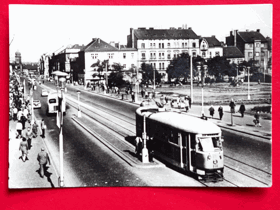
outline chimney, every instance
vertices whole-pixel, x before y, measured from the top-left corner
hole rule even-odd
[[[185,24],[182,24],[182,28],[183,30],[185,26],[183,25]]]
[[[230,32],[230,36],[233,36],[233,32],[231,30]]]
[[[118,42],[118,47],[120,51],[120,42]]]
[[[260,33],[260,29],[257,29],[256,32]]]
[[[212,35],[213,38],[215,38],[215,35]]]
[[[98,43],[100,43],[100,38],[98,38]]]
[[[187,29],[192,30],[192,28],[190,27]]]
[[[234,45],[236,48],[237,44],[237,34],[238,30],[234,30]]]
[[[186,23],[184,29],[187,29],[187,25]]]
[[[249,32],[249,29],[246,29],[246,32]]]
[[[134,30],[135,29],[131,28],[131,36],[132,44],[132,48],[135,48],[134,43]]]

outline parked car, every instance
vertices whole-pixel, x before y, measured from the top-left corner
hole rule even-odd
[[[49,92],[47,90],[43,89],[41,95],[42,96],[48,96],[49,94]]]
[[[41,105],[40,100],[33,100],[33,106],[34,110],[36,108],[41,108]]]

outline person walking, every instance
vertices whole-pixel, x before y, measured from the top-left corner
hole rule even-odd
[[[14,106],[13,109],[13,120],[16,121],[17,120],[17,116],[18,110],[16,106]]]
[[[32,125],[32,130],[33,138],[36,138],[38,134],[38,126],[36,122],[36,121],[35,119],[33,126]]]
[[[192,101],[190,96],[188,96],[189,105],[189,109],[191,109],[191,107]]]
[[[221,105],[218,109],[220,120],[222,120],[223,114],[223,107]]]
[[[27,127],[27,129],[23,131],[23,135],[22,133],[23,137],[25,137],[27,139],[28,147],[29,151],[31,149],[32,143],[31,145],[32,141],[33,135],[31,128],[32,127]]]
[[[18,121],[16,124],[16,128],[17,134],[16,138],[18,138],[22,136],[22,127],[23,129],[21,121]]]
[[[134,91],[131,91],[131,96],[132,102],[135,102],[135,95]]]
[[[190,106],[189,101],[187,96],[186,96],[184,101],[185,105],[186,112],[188,112],[189,108],[189,104]]]
[[[45,138],[45,133],[46,125],[44,121],[44,119],[42,119],[41,124],[42,135],[40,136],[43,138]]]
[[[235,113],[235,106],[236,106],[234,101],[232,98],[231,101],[229,105],[231,110],[230,109],[231,113]]]
[[[210,115],[212,118],[212,120],[215,112],[215,110],[212,104],[211,107],[209,109]]]
[[[239,111],[240,112],[242,117],[244,117],[244,112],[246,111],[245,104],[244,106],[243,101],[240,106]]]
[[[256,127],[261,127],[260,120],[259,110],[258,112],[257,110],[254,116],[256,118],[252,121],[254,122]]]
[[[22,153],[22,154],[21,158],[24,163],[28,157],[27,158],[28,152],[28,144],[26,140],[27,139],[23,137],[21,142],[20,143],[19,149]]]
[[[39,163],[40,167],[39,171],[41,178],[43,178],[46,170],[46,166],[48,162],[50,166],[51,164],[50,159],[48,154],[43,147],[42,149],[41,147],[41,152],[38,153],[37,158],[37,159]]]

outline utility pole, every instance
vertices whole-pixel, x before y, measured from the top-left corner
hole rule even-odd
[[[191,101],[193,104],[193,60],[192,62],[193,58],[192,60],[192,55],[190,55],[190,72],[191,82],[190,87]]]

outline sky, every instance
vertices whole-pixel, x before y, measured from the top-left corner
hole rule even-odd
[[[130,32],[130,28],[151,27],[165,29],[172,27],[178,28],[185,24],[193,30],[198,35],[205,37],[215,35],[219,41],[225,41],[225,37],[228,36],[231,30],[245,31],[246,29],[253,30],[259,29],[264,36],[272,37],[272,5],[268,4],[253,5],[237,5],[191,6],[78,6],[40,5],[9,5],[9,27],[10,59],[14,59],[15,52],[20,51],[22,58],[22,62],[38,62],[42,54],[51,54],[63,46],[71,44],[88,44],[94,38],[100,38],[107,42],[114,41],[123,44],[127,44],[127,36]]]

